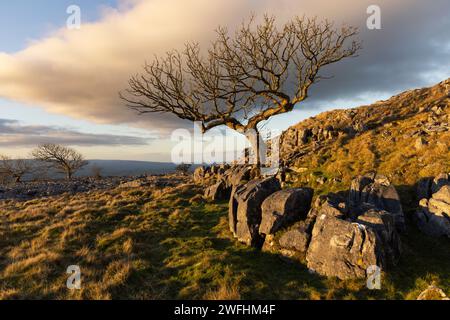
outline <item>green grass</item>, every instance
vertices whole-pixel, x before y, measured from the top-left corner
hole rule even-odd
[[[7,202],[0,204],[0,298],[9,299],[241,299],[413,299],[432,282],[450,294],[450,254],[447,240],[436,240],[421,235],[413,226],[403,238],[404,253],[398,267],[383,275],[382,291],[373,291],[366,289],[364,280],[346,281],[326,278],[309,273],[304,263],[284,260],[275,254],[254,250],[235,241],[228,230],[226,203],[212,204],[202,202],[188,203],[199,190],[191,187],[162,190],[122,191],[100,192],[96,194],[58,197],[47,200],[25,203]],[[82,273],[82,290],[71,291],[66,288],[66,268],[73,264],[80,265]]]

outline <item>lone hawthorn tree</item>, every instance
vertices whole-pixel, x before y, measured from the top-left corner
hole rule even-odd
[[[83,156],[75,150],[71,148],[55,144],[44,144],[39,146],[34,150],[32,152],[33,157],[37,160],[43,162],[48,163],[58,171],[65,174],[69,181],[77,171],[88,164],[88,161],[85,161]]]
[[[23,159],[12,159],[11,157],[4,155],[0,155],[0,174],[7,180],[12,179],[17,183],[21,182],[23,176],[32,172],[33,166],[27,161]]]
[[[361,47],[360,42],[354,38],[359,34],[356,28],[348,26],[337,28],[330,21],[320,21],[316,18],[296,17],[278,28],[275,18],[267,16],[258,24],[253,16],[249,20],[243,23],[232,36],[225,27],[218,27],[216,39],[206,52],[202,52],[198,43],[187,43],[183,52],[174,50],[161,57],[156,57],[153,62],[145,64],[143,73],[131,77],[128,89],[120,95],[127,105],[141,114],[152,113],[170,113],[180,118],[200,123],[203,132],[223,125],[247,136],[256,154],[256,165],[260,164],[260,137],[258,125],[274,116],[292,111],[295,106],[307,98],[310,86],[326,78],[318,73],[324,67],[349,57],[355,56]]]

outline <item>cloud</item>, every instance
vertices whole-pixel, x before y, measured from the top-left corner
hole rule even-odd
[[[308,108],[320,107],[335,108],[332,104],[339,100],[355,100],[362,96],[392,93],[413,87],[426,85],[450,76],[450,2],[446,0],[435,0],[431,3],[420,0],[378,1],[382,11],[382,30],[369,31],[365,26],[367,17],[366,10],[373,0],[344,0],[332,5],[328,0],[214,0],[130,0],[122,2],[118,9],[106,9],[100,22],[82,24],[82,30],[56,30],[52,35],[32,42],[22,51],[12,54],[0,53],[0,96],[21,102],[41,106],[50,112],[63,114],[76,118],[111,124],[125,123],[137,126],[164,131],[182,126],[186,123],[168,115],[139,116],[125,107],[117,93],[126,88],[129,76],[139,71],[144,61],[174,48],[181,48],[185,42],[194,40],[206,45],[213,38],[215,27],[219,24],[235,27],[252,12],[257,14],[272,13],[282,20],[297,15],[314,15],[360,26],[364,49],[359,58],[348,60],[324,71],[337,77],[313,88],[310,100],[304,105]]]
[[[117,135],[94,134],[84,133],[72,130],[65,129],[52,126],[39,126],[21,125],[17,120],[4,119],[0,119],[0,147],[27,147],[34,146],[45,143],[52,143],[75,146],[116,146],[125,145],[132,146],[147,145],[151,139],[137,137]]]

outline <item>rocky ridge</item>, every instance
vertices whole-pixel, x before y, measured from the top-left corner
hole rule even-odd
[[[407,91],[384,101],[379,101],[374,104],[351,109],[329,111],[301,122],[285,131],[281,138],[281,163],[290,172],[288,179],[313,186],[321,185],[327,182],[348,184],[356,173],[361,174],[376,171],[388,177],[395,184],[414,183],[421,178],[450,171],[450,78],[432,87]]]

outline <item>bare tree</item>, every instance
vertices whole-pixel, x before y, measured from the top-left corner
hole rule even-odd
[[[30,163],[23,159],[12,159],[11,157],[4,155],[0,155],[0,175],[2,175],[4,180],[13,180],[17,183],[21,182],[22,178],[27,174],[32,172],[33,168]]]
[[[88,164],[88,162],[84,160],[84,157],[74,149],[54,144],[45,144],[37,147],[32,153],[33,156],[36,160],[44,162],[49,164],[57,170],[62,173],[66,174],[67,179],[72,179],[73,175],[80,169]]]
[[[141,113],[170,113],[180,118],[201,123],[204,132],[218,126],[224,125],[243,134],[257,133],[252,145],[256,151],[258,163],[260,158],[258,145],[260,141],[258,125],[274,116],[292,111],[294,107],[307,98],[310,87],[315,83],[328,78],[318,73],[326,66],[356,55],[362,46],[355,38],[358,33],[357,29],[349,26],[335,27],[333,23],[326,20],[321,22],[315,18],[297,17],[278,27],[275,18],[266,15],[261,23],[256,23],[254,17],[243,23],[234,35],[230,35],[226,28],[220,26],[217,31],[217,37],[207,52],[202,53],[198,43],[188,43],[182,52],[172,51],[163,57],[158,57],[151,63],[145,65],[143,73],[130,77],[128,90],[120,95],[129,107]]]

